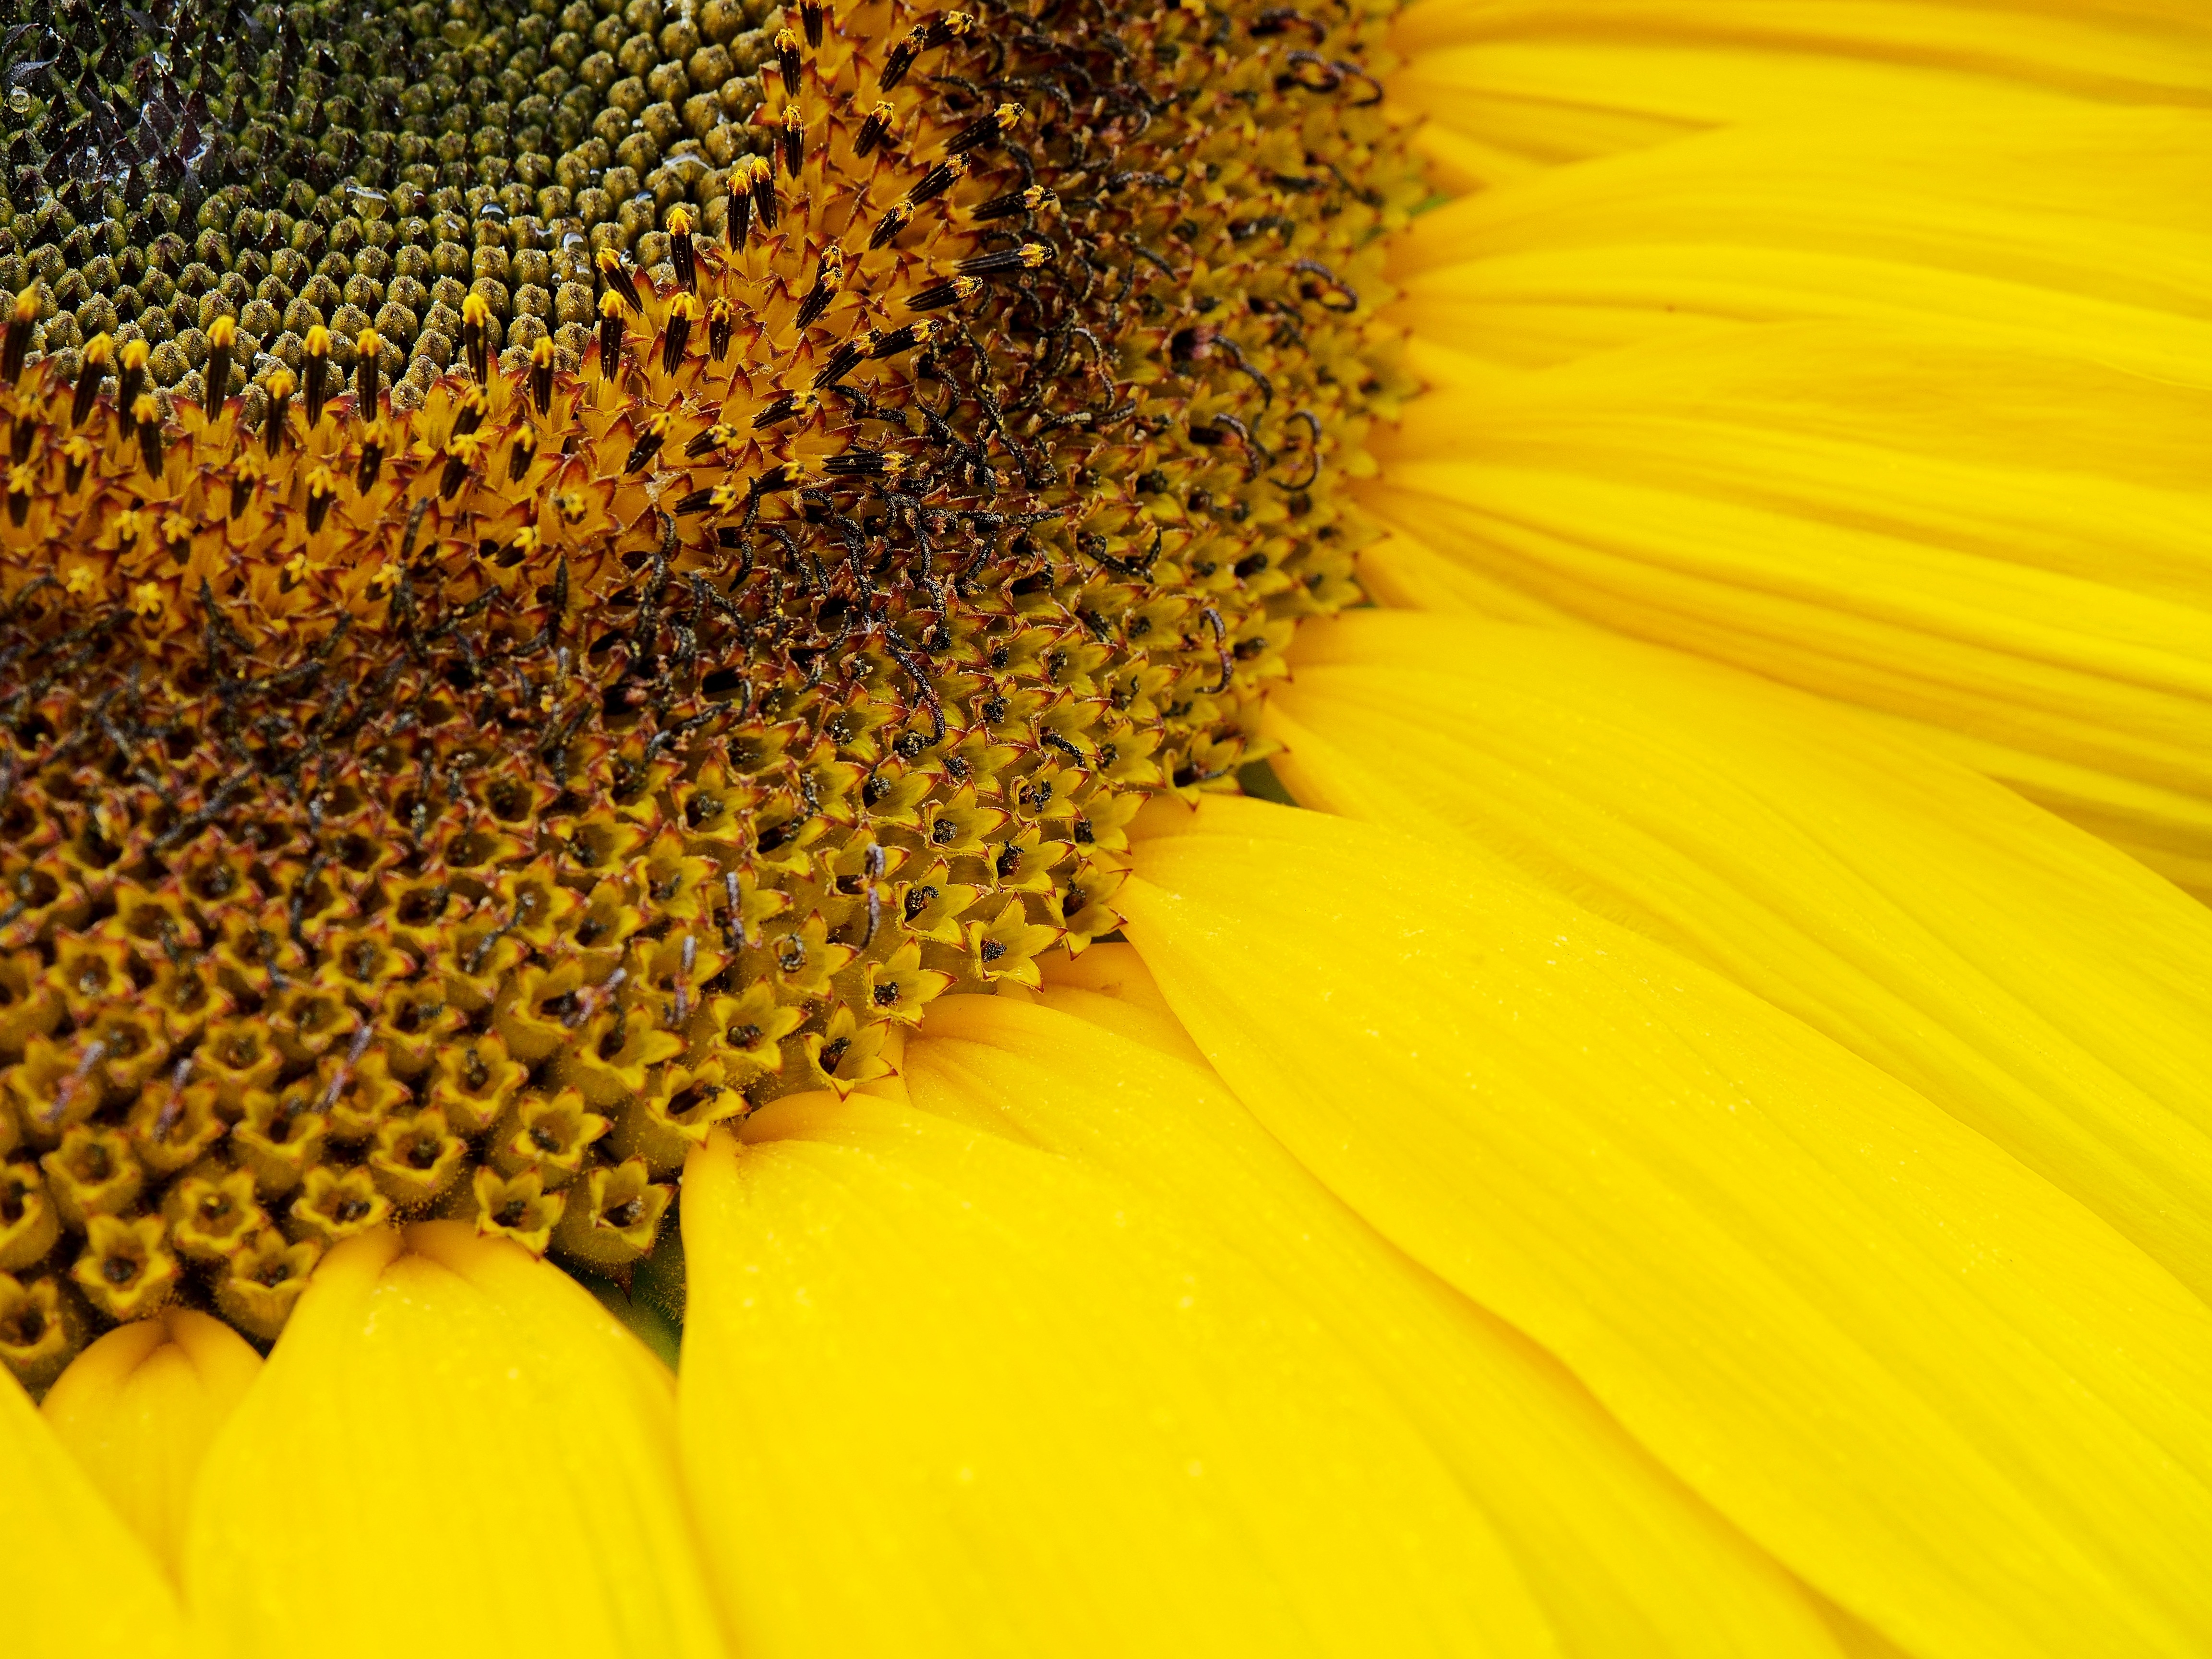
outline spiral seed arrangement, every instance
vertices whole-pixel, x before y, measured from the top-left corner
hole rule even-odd
[[[944,991],[1036,982],[1040,956],[1110,931],[1128,821],[1147,793],[1228,785],[1297,620],[1354,600],[1350,556],[1367,532],[1340,469],[1399,387],[1379,270],[1379,234],[1419,192],[1380,112],[1376,15],[1252,8],[955,13],[886,3],[769,16],[721,65],[670,56],[585,118],[582,7],[509,19],[459,0],[396,46],[324,9],[255,13],[302,92],[289,128],[253,141],[274,95],[216,98],[210,36],[179,14],[161,51],[83,71],[101,86],[143,63],[198,125],[248,134],[189,167],[166,150],[27,205],[73,167],[87,81],[8,71],[46,100],[11,185],[13,252],[40,235],[0,355],[9,462],[0,564],[0,1355],[37,1387],[98,1327],[184,1297],[270,1339],[331,1242],[403,1214],[454,1213],[587,1270],[620,1274],[654,1248],[684,1156],[711,1128],[793,1089],[852,1090],[886,1073],[885,1036]],[[411,336],[295,292],[276,337],[229,277],[139,284],[135,325],[89,268],[162,271],[208,204],[264,191],[281,174],[289,240],[416,248],[405,191],[478,231],[475,283]],[[507,103],[513,132],[378,133],[379,87],[416,71],[426,38],[467,69],[471,122]],[[483,274],[485,249],[569,260],[549,328],[526,283]],[[657,37],[720,46],[718,0]]]

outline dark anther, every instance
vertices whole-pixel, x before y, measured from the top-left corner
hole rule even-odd
[[[764,230],[774,230],[778,224],[778,205],[773,172],[759,157],[754,156],[750,172],[750,198],[754,211]]]
[[[750,181],[750,164],[758,162],[758,157],[748,155],[741,158],[738,166],[732,169],[732,186],[727,199],[727,214],[725,234],[728,246],[733,252],[742,249],[748,237],[753,206]]]
[[[885,143],[893,116],[892,107],[886,102],[878,102],[865,118],[854,143],[855,159],[864,159]]]
[[[969,210],[969,217],[975,222],[985,222],[1037,211],[1057,199],[1049,187],[1033,185],[1019,191],[1011,192],[990,198]]]
[[[6,330],[3,342],[0,342],[0,384],[12,387],[21,380],[40,307],[37,290],[27,288],[17,295]]]
[[[1035,242],[1014,248],[961,260],[956,268],[963,276],[981,276],[1035,270],[1046,263],[1054,251],[1050,243]]]
[[[538,414],[543,417],[550,412],[556,359],[552,337],[548,334],[540,337],[532,347],[530,383],[533,404]]]
[[[801,332],[817,320],[838,291],[843,279],[843,257],[841,250],[833,243],[823,251],[815,283],[801,302],[797,313],[796,328]]]
[[[643,307],[635,274],[613,246],[601,248],[597,258],[596,270],[607,291],[615,294],[625,307],[642,316]]]
[[[696,300],[688,294],[677,295],[671,307],[665,327],[661,360],[662,374],[672,376],[683,362],[694,316],[698,309]]]
[[[272,459],[281,453],[285,436],[289,409],[294,382],[289,371],[278,369],[270,375],[264,386],[269,398],[264,433],[265,452]]]
[[[235,322],[226,314],[214,319],[208,331],[210,348],[203,371],[204,407],[210,416],[222,410],[227,400],[233,348],[235,337]]]
[[[909,190],[903,202],[909,210],[919,207],[943,194],[968,173],[969,165],[963,159],[954,157],[935,166]]]
[[[878,250],[892,242],[911,222],[914,210],[910,204],[902,202],[894,204],[884,212],[872,228],[869,241],[870,251]]]
[[[463,297],[460,343],[472,374],[480,386],[489,386],[490,376],[489,328],[491,311],[483,295],[472,292]]]
[[[862,361],[865,354],[860,344],[849,340],[840,343],[811,381],[811,389],[818,392],[832,387]]]
[[[113,351],[110,337],[104,332],[96,334],[83,349],[82,366],[75,388],[70,413],[71,428],[81,427],[91,413]]]
[[[810,394],[798,392],[787,392],[780,394],[763,407],[751,423],[753,430],[763,430],[798,416],[802,416],[811,411],[815,401]]]
[[[804,112],[794,101],[786,108],[777,128],[779,153],[787,174],[796,179],[804,169],[805,125]]]
[[[118,389],[117,401],[123,432],[127,437],[134,432],[139,396],[143,388],[145,371],[150,350],[143,339],[126,342],[119,354]]]
[[[810,49],[819,51],[823,37],[824,12],[821,0],[802,0],[800,9],[802,23]]]
[[[509,453],[508,478],[510,483],[520,483],[526,474],[536,453],[538,441],[538,434],[533,428],[525,426],[518,430]]]
[[[878,79],[881,92],[889,93],[898,85],[928,42],[928,32],[924,25],[916,24],[889,52]]]
[[[135,426],[143,459],[149,475],[156,481],[161,477],[164,459],[161,420],[158,404],[150,393],[142,393],[137,401]]]
[[[889,331],[872,334],[869,354],[872,358],[880,361],[933,341],[942,325],[933,321],[921,321],[906,325]]]
[[[908,310],[921,312],[939,309],[960,303],[974,296],[982,288],[980,278],[963,276],[923,289],[910,295],[905,302]]]
[[[356,338],[356,415],[361,421],[372,422],[377,419],[380,385],[381,340],[375,329],[363,329]]]
[[[306,400],[307,425],[311,431],[319,424],[329,395],[328,369],[331,343],[328,329],[319,324],[309,329],[305,343],[301,371],[302,390]]]
[[[946,143],[945,150],[948,156],[960,155],[979,148],[996,145],[1018,124],[1022,112],[1019,104],[1002,103],[994,112],[972,119]]]
[[[732,342],[732,311],[727,299],[717,297],[710,311],[708,324],[708,343],[710,358],[716,362],[723,362],[728,355]]]
[[[678,283],[687,294],[696,295],[697,289],[697,271],[689,209],[679,206],[671,211],[668,222],[671,239],[671,258]]]
[[[795,106],[800,88],[803,68],[798,34],[787,27],[779,30],[775,39],[778,70],[787,99]]]
[[[611,292],[602,295],[599,335],[599,368],[602,377],[611,382],[617,379],[623,346],[624,325],[622,304],[618,296]]]

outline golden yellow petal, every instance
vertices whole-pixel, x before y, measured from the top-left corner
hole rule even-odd
[[[209,1455],[185,1545],[185,1583],[195,1616],[225,1655],[374,1656],[542,1651],[634,1656],[717,1656],[725,1651],[693,1545],[677,1477],[672,1391],[668,1374],[572,1279],[513,1245],[443,1221],[356,1235],[325,1257],[258,1381]]]
[[[2212,246],[2210,111],[2057,108],[2000,121],[1969,112],[1795,124],[1737,129],[1547,174],[1522,185],[1468,198],[1419,217],[1393,247],[1392,273],[1405,292],[1396,313],[1417,334],[1482,362],[1534,368],[1650,338],[1729,323],[1830,319],[1941,325],[1977,337],[2002,337],[2148,374],[2212,376],[2212,324],[2202,301],[2201,274]]]
[[[1053,975],[1035,1007],[974,996],[938,1003],[907,1055],[914,1100],[926,1109],[962,1115],[982,1109],[1034,1146],[1112,1171],[1163,1208],[1202,1223],[1352,1350],[1388,1386],[1490,1517],[1571,1654],[1832,1654],[1832,1643],[1796,1582],[1653,1462],[1556,1362],[1383,1242],[1302,1168],[1199,1060],[1128,946],[1103,945],[1075,960],[1096,989]]]
[[[207,1449],[263,1366],[259,1356],[232,1329],[204,1312],[171,1309],[158,1316],[112,1330],[81,1354],[58,1378],[41,1405],[45,1416],[109,1502],[167,1569],[175,1571],[194,1481]]]
[[[2189,0],[2088,0],[2065,5],[2045,0],[1425,0],[1401,17],[1391,43],[1411,61],[1391,82],[1392,96],[1450,136],[1443,149],[1454,187],[1504,182],[1543,167],[1599,156],[1717,126],[1808,115],[1862,116],[1870,133],[1903,109],[1971,107],[1991,111],[2059,100],[2202,105],[2212,100],[2212,20]]]
[[[2212,1594],[2195,1540],[2212,1534],[2212,1314],[2131,1244],[1997,1148],[1814,1031],[1689,961],[1474,855],[1317,813],[1216,797],[1194,813],[1156,812],[1119,902],[1170,1002],[1240,1098],[1318,1176],[1401,1248],[1553,1351],[1667,1466],[1819,1589],[1915,1653],[2194,1652],[2212,1635]]]
[[[6,1606],[5,1646],[10,1659],[149,1659],[178,1650],[183,1636],[175,1601],[159,1565],[43,1419],[11,1376],[0,1376],[0,1602]]]
[[[1295,680],[1270,704],[1271,729],[1290,749],[1274,763],[1302,802],[1403,828],[1417,816],[1502,856],[1582,903],[1713,967],[1901,1079],[2087,1204],[2203,1295],[2212,1294],[2212,1127],[2203,1104],[2212,1048],[2201,988],[2212,982],[2212,914],[2124,857],[1974,774],[1838,708],[1749,677],[1630,641],[1438,617],[1370,611],[1301,636]]]
[[[1542,1654],[1554,1651],[1551,1633],[1494,1533],[1385,1388],[1296,1301],[1207,1232],[1181,1224],[1126,1182],[970,1126],[858,1094],[786,1097],[749,1120],[743,1147],[720,1134],[688,1166],[683,1209],[690,1285],[680,1395],[690,1491],[740,1650],[748,1653],[1065,1654],[1174,1652]]]
[[[1657,342],[1517,379],[1478,399],[1443,392],[1419,401],[1389,447],[1376,510],[1437,550],[1588,621],[1711,656],[1912,722],[1978,766],[2187,883],[2212,878],[2212,492],[2190,453],[2191,435],[2212,422],[2212,393],[2124,373],[2082,358],[1846,324],[1801,324]]]

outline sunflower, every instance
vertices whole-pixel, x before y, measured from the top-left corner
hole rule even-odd
[[[2191,1654],[2212,1644],[2212,571],[2203,550],[2212,29],[2179,3],[1424,0],[1413,8],[768,6],[751,0],[42,9],[6,33],[0,365],[0,1566],[10,1652],[766,1651]]]

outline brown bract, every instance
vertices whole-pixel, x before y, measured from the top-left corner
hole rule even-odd
[[[706,212],[672,206],[645,269],[606,241],[595,321],[574,372],[472,345],[411,410],[373,379],[316,384],[207,413],[179,398],[143,425],[33,364],[3,398],[12,449],[0,568],[0,1236],[12,1239],[0,1348],[47,1376],[55,1338],[186,1296],[273,1336],[319,1249],[396,1215],[443,1210],[607,1272],[649,1250],[684,1155],[718,1123],[793,1089],[851,1090],[885,1073],[884,1036],[947,988],[1036,982],[1039,957],[1111,930],[1127,819],[1147,792],[1226,786],[1251,755],[1256,703],[1297,620],[1353,600],[1350,555],[1368,532],[1340,485],[1395,386],[1391,333],[1376,321],[1381,234],[1419,188],[1376,107],[1374,19],[1247,7],[1122,13],[1068,3],[1035,17],[866,6],[830,15],[818,46],[781,30],[756,119],[775,140]]]

